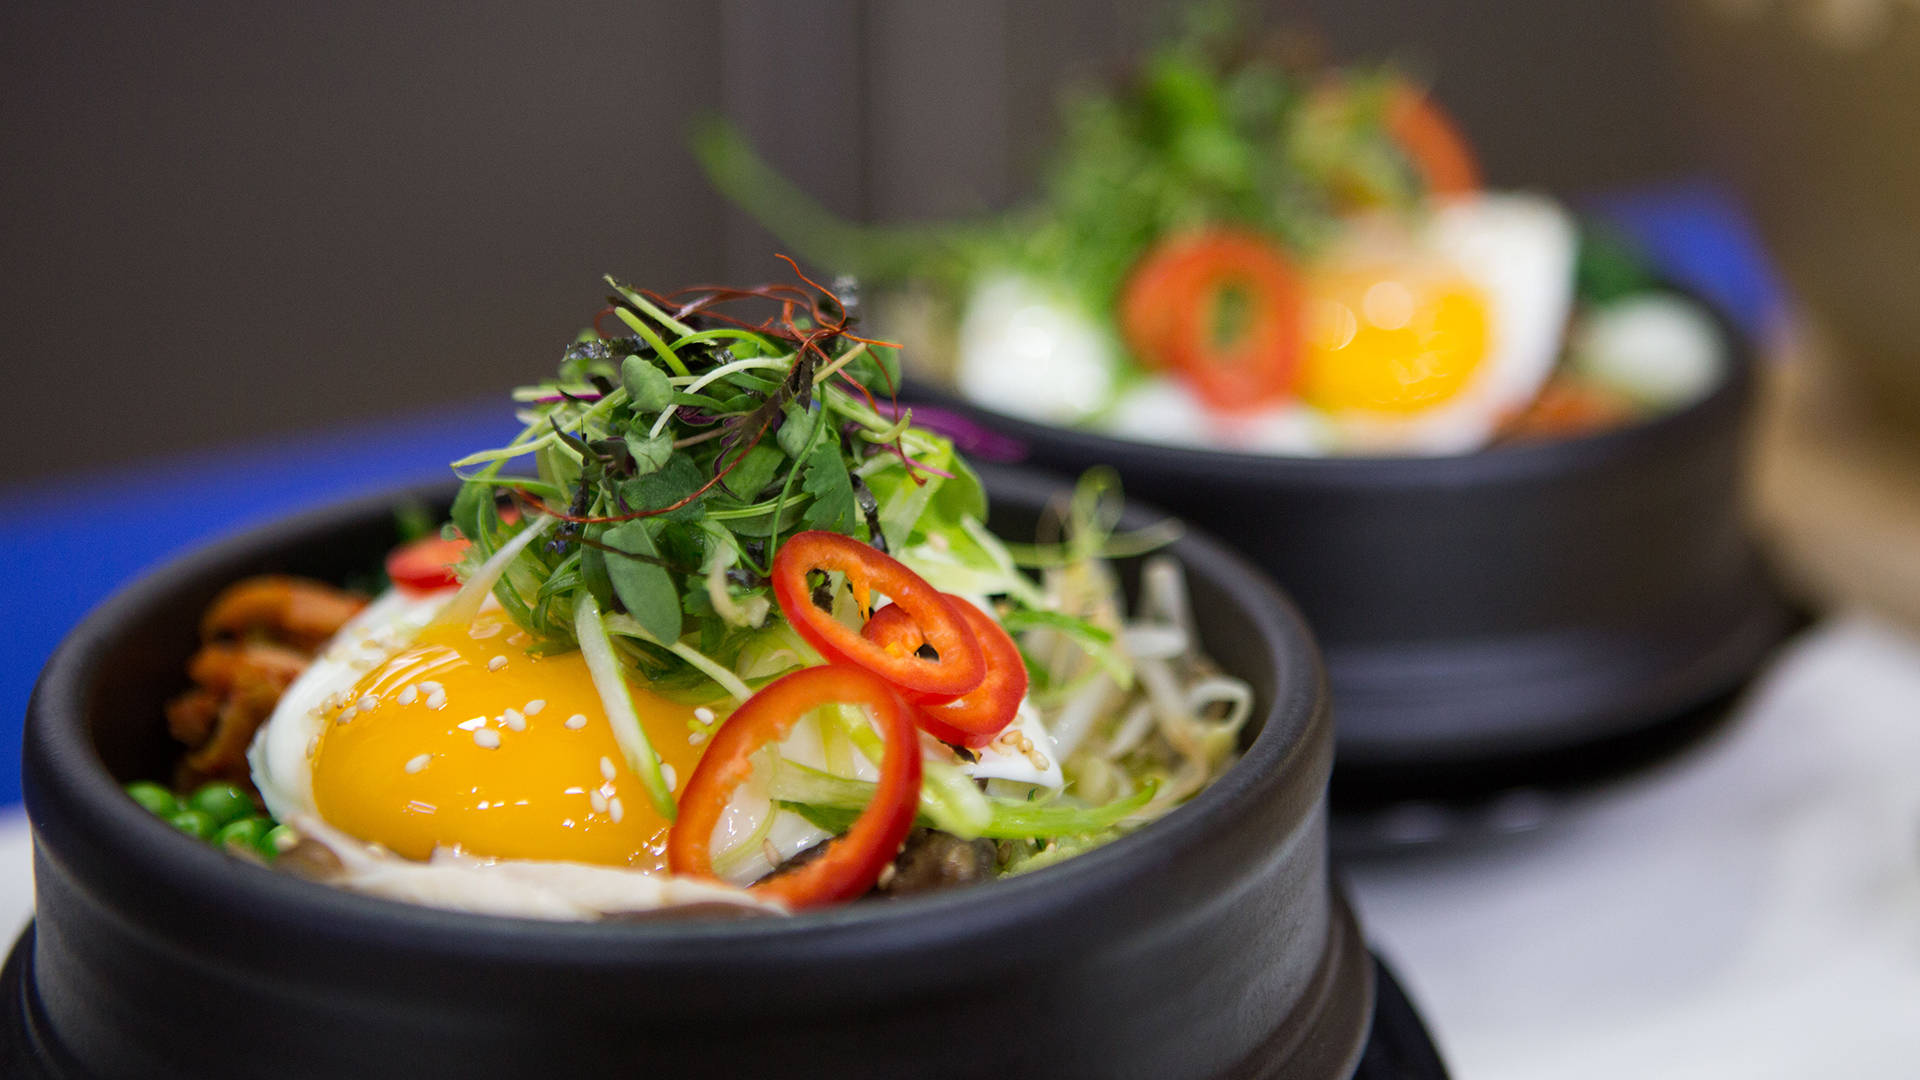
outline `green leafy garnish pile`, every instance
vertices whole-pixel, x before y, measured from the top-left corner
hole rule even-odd
[[[985,498],[977,479],[945,438],[916,427],[888,399],[899,373],[893,347],[856,335],[847,305],[811,283],[656,294],[609,279],[611,291],[599,321],[625,333],[587,332],[565,349],[555,378],[515,391],[525,429],[508,446],[473,454],[454,464],[466,481],[452,510],[452,526],[474,542],[466,567],[470,576],[536,520],[549,530],[514,554],[492,585],[493,594],[543,653],[578,647],[581,599],[590,597],[619,654],[660,690],[698,699],[745,695],[752,685],[811,660],[811,653],[774,613],[766,574],[782,537],[807,529],[834,530],[897,553],[941,531],[980,568],[995,569],[963,526],[985,518]],[[531,461],[534,475],[507,475],[507,463]],[[771,313],[757,320],[747,308],[755,303]],[[517,506],[518,521],[502,516],[506,506]]]

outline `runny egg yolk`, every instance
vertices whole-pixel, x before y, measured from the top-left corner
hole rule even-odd
[[[1310,284],[1307,305],[1307,342],[1300,393],[1309,404],[1331,412],[1416,413],[1456,397],[1485,362],[1490,345],[1490,321],[1483,295],[1471,283],[1455,275],[1419,271],[1402,266],[1370,264],[1323,270]]]
[[[577,652],[541,658],[524,651],[525,638],[503,613],[481,613],[470,626],[429,627],[414,642],[360,679],[346,700],[334,703],[311,762],[315,808],[335,828],[419,860],[440,846],[483,856],[580,862],[654,870],[663,869],[669,823],[656,812],[639,777],[626,765],[584,661]],[[711,711],[673,703],[640,687],[631,687],[635,708],[675,787],[691,775],[714,719]]]

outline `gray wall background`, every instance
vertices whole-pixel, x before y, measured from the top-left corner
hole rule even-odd
[[[0,9],[0,344],[10,407],[3,450],[17,480],[480,399],[542,372],[596,307],[602,270],[661,285],[772,276],[771,241],[709,193],[679,141],[686,117],[719,108],[741,120],[777,162],[843,214],[881,220],[999,206],[1017,198],[1047,142],[1057,87],[1110,70],[1165,23],[1165,4],[1111,0],[724,0],[720,2],[407,5],[355,0],[315,5],[12,2]],[[1698,170],[1655,34],[1654,2],[1305,0],[1268,3],[1272,20],[1316,29],[1335,56],[1396,56],[1424,72],[1475,139],[1493,181],[1572,193]]]

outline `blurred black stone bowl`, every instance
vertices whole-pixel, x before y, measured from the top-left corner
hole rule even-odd
[[[336,580],[374,568],[394,540],[393,493],[289,519],[171,563],[111,598],[73,631],[44,671],[28,713],[24,777],[35,846],[38,919],[16,948],[0,993],[0,1074],[55,1077],[401,1077],[648,1076],[1313,1078],[1373,1075],[1361,1057],[1376,1003],[1374,965],[1327,871],[1326,789],[1333,743],[1319,655],[1290,602],[1238,556],[1197,532],[1178,541],[1208,652],[1254,686],[1257,705],[1242,760],[1190,803],[1136,834],[1036,873],[970,889],[781,918],[566,924],[455,914],[353,895],[242,862],[168,827],[121,793],[123,781],[168,773],[161,703],[181,688],[199,614],[219,587],[250,574],[285,570]],[[999,531],[1027,536],[1055,484],[1027,472],[985,469]],[[1135,507],[1134,524],[1159,516]]]
[[[1498,445],[1475,453],[1437,457],[1284,457],[1150,444],[1017,419],[920,381],[908,386],[903,401],[948,411],[1005,457],[1069,477],[1103,464],[1119,471],[1126,495],[1158,505],[1237,546],[1295,599],[1326,654],[1336,722],[1336,797],[1354,791],[1362,804],[1484,794],[1554,779],[1603,750],[1625,749],[1664,725],[1685,722],[1747,680],[1794,621],[1758,557],[1743,511],[1743,461],[1755,386],[1751,347],[1722,319],[1729,354],[1726,377],[1708,396],[1684,408],[1624,427],[1574,438]]]

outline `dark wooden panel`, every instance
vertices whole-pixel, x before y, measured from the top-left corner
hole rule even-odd
[[[863,82],[866,10],[860,0],[724,0],[720,3],[726,114],[741,127],[768,160],[832,210],[851,219],[864,218],[869,209],[867,172],[862,152],[868,128]],[[725,217],[725,249],[730,280],[748,282],[782,277],[786,270],[771,257],[785,247],[743,214],[730,210]]]
[[[6,446],[16,474],[74,468],[492,393],[548,365],[557,344],[592,314],[602,268],[654,283],[775,277],[772,238],[720,204],[681,145],[686,118],[712,108],[735,115],[779,167],[848,217],[893,220],[974,212],[1021,198],[1052,137],[1059,86],[1112,71],[1172,20],[1167,0],[728,0],[715,4],[598,0],[546,8],[483,0],[452,14],[361,0],[317,6],[213,2],[160,8],[129,3],[0,5],[0,346],[17,415]],[[1268,0],[1273,17],[1318,25],[1336,56],[1397,54],[1436,74],[1439,93],[1473,132],[1494,179],[1574,192],[1697,168],[1652,31],[1652,0],[1602,5],[1494,0]]]
[[[679,143],[682,116],[718,103],[716,13],[699,4],[601,0],[555,8],[488,1],[439,10],[358,0],[334,4],[10,4],[0,8],[0,207],[0,348],[21,422],[8,425],[9,464],[28,473],[121,460],[357,417],[399,414],[426,402],[484,397],[546,368],[597,306],[602,269],[662,283],[720,274],[719,206]]]

